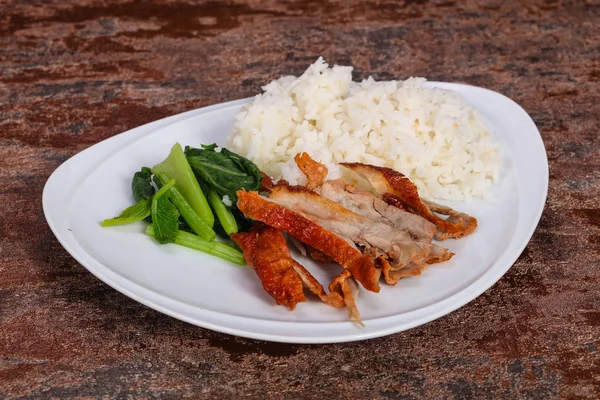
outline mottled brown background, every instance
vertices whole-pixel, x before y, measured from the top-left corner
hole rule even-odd
[[[345,392],[351,398],[597,398],[600,388],[600,204],[599,143],[600,13],[598,1],[472,1],[328,2],[324,1],[172,2],[85,0],[77,2],[0,0],[0,339],[0,397],[193,397],[342,398]],[[138,304],[99,281],[66,253],[46,225],[41,206],[42,189],[50,173],[69,157],[95,143],[136,126],[183,111],[255,94],[264,83],[283,74],[300,73],[320,54],[333,63],[355,66],[355,77],[402,78],[415,75],[443,81],[464,82],[496,90],[514,99],[529,112],[542,133],[550,161],[550,187],[545,212],[529,245],[506,276],[479,298],[452,314],[421,327],[379,339],[339,345],[287,345],[235,338],[183,323]]]

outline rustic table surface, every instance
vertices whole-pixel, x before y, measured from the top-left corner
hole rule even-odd
[[[596,1],[409,1],[389,2],[314,1],[191,2],[81,0],[77,2],[1,0],[0,5],[0,259],[0,398],[93,397],[235,398],[239,396],[274,398],[593,398],[600,393],[600,147],[598,130],[600,110],[600,6]],[[41,203],[42,189],[51,172],[75,153],[130,128],[187,110],[256,94],[264,83],[283,74],[299,74],[321,54],[331,63],[355,66],[355,78],[402,79],[411,76],[483,86],[510,96],[529,112],[541,132],[550,162],[550,187],[545,211],[533,238],[516,263],[498,283],[467,306],[426,325],[386,337],[361,342],[332,345],[289,345],[242,339],[195,327],[151,310],[105,285],[80,265],[60,246],[44,220]]]

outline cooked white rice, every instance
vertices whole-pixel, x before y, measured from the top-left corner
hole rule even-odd
[[[421,195],[427,198],[466,200],[488,194],[493,181],[497,180],[500,162],[497,146],[490,135],[490,131],[476,110],[468,105],[460,94],[447,90],[423,87],[425,78],[411,78],[404,81],[376,81],[370,78],[359,83],[352,82],[351,67],[335,66],[331,69],[320,57],[301,77],[288,76],[275,80],[263,87],[264,93],[255,97],[237,116],[227,145],[234,151],[252,160],[266,173],[277,179],[285,179],[294,184],[305,184],[305,179],[292,159],[298,152],[307,152],[315,159],[324,163],[329,169],[328,179],[336,179],[344,173],[338,162],[360,162],[393,168],[408,176],[417,186]]]

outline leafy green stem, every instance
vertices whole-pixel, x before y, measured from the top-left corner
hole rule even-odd
[[[230,235],[238,232],[238,227],[233,213],[229,210],[215,190],[210,189],[208,194],[209,202],[213,209],[221,225],[227,234]]]
[[[156,175],[163,173],[169,177],[177,181],[176,187],[181,194],[204,221],[208,227],[212,228],[214,223],[214,218],[209,205],[188,162],[180,144],[176,143],[172,148],[168,157],[163,161],[152,168],[152,172]]]
[[[175,206],[180,214],[189,226],[198,236],[205,240],[210,241],[214,240],[216,236],[215,231],[209,227],[199,215],[192,207],[181,193],[175,185],[169,189],[169,192],[171,201]],[[155,175],[163,186],[170,180],[166,173],[158,172]]]
[[[174,243],[186,247],[213,255],[241,266],[246,265],[245,261],[241,252],[225,244],[214,241],[207,241],[202,239],[196,235],[183,231],[178,231],[175,236]],[[150,237],[155,237],[156,233],[153,226],[151,225],[147,228],[146,232]]]

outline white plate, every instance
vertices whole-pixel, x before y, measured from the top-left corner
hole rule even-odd
[[[142,166],[151,166],[164,159],[175,142],[195,146],[215,142],[223,144],[239,109],[248,99],[234,101],[187,112],[139,127],[101,142],[72,157],[57,169],[48,180],[43,193],[43,206],[47,221],[59,241],[74,258],[104,282],[140,303],[181,320],[206,328],[239,336],[274,341],[300,343],[324,343],[360,340],[391,334],[420,325],[449,313],[477,297],[496,282],[511,266],[527,244],[541,216],[548,188],[548,166],[544,146],[535,124],[521,107],[507,97],[485,89],[465,85],[433,82],[428,84],[460,92],[470,104],[476,106],[492,126],[503,147],[504,161],[502,176],[490,200],[467,203],[445,203],[477,217],[479,226],[475,233],[458,241],[448,240],[442,243],[457,254],[451,261],[429,267],[421,276],[403,279],[394,287],[383,284],[379,295],[361,290],[357,303],[366,326],[362,328],[348,321],[345,310],[328,307],[311,296],[292,312],[274,302],[263,290],[258,279],[250,268],[241,268],[205,254],[174,245],[161,246],[145,235],[143,222],[119,227],[102,228],[99,221],[116,215],[133,202],[130,190],[131,176]],[[340,271],[338,266],[317,266],[307,260],[301,260],[323,284]]]

